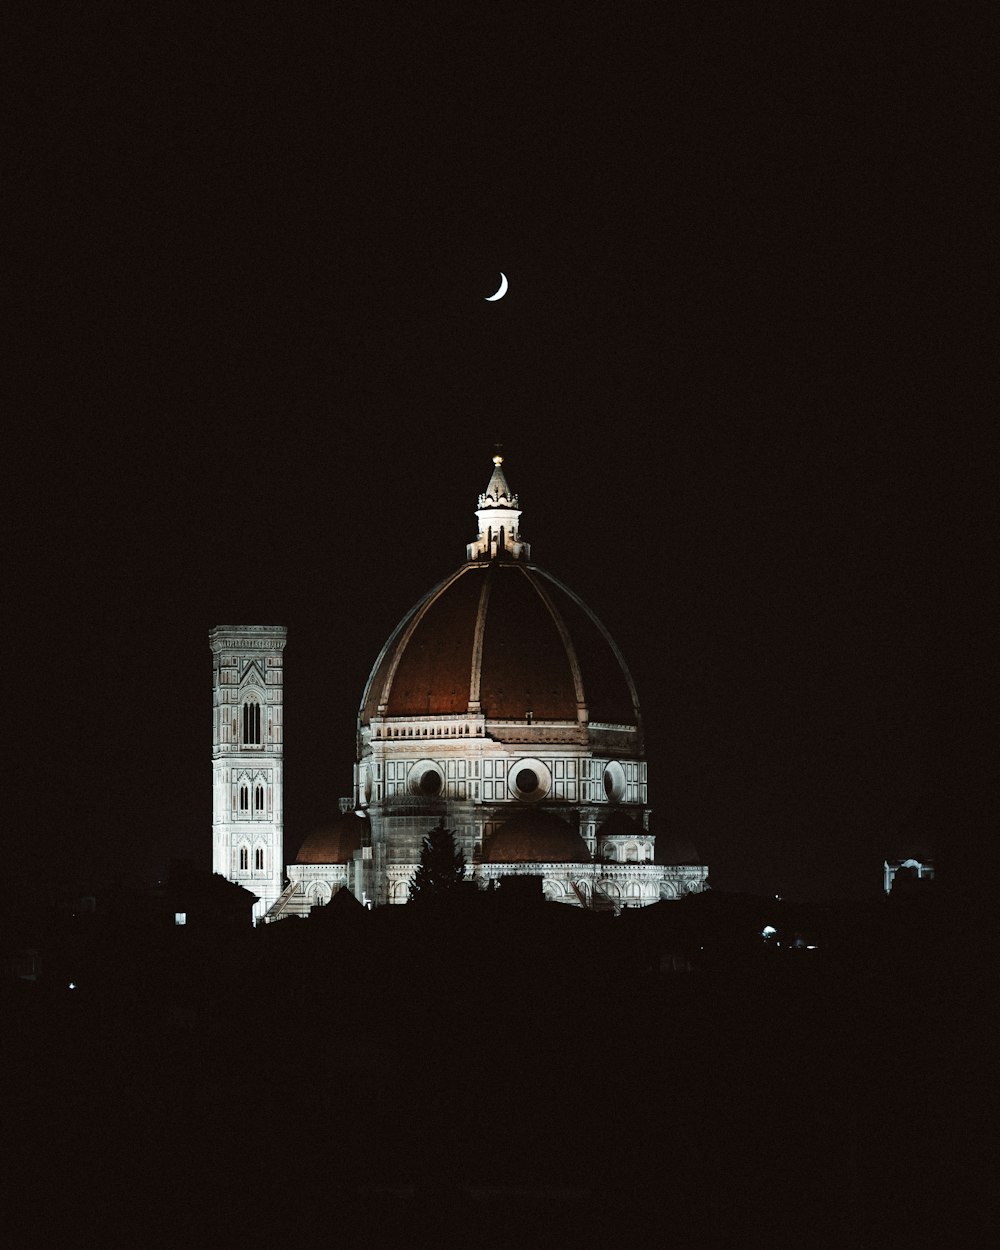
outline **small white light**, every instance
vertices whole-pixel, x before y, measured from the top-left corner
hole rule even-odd
[[[70,981],[68,984],[68,988],[71,990],[75,990],[76,986],[75,982]]]
[[[776,936],[777,931],[772,925],[765,925],[761,932],[761,937],[767,941]]]

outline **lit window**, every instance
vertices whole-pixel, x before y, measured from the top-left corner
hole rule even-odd
[[[175,912],[175,925],[186,925],[186,912]]]

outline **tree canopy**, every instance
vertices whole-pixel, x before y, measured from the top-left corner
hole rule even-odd
[[[453,831],[445,828],[443,816],[434,828],[424,837],[419,864],[409,890],[409,898],[411,902],[442,896],[460,884],[465,879],[466,863],[462,849],[456,845]]]

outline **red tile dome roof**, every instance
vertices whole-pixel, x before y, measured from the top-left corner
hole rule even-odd
[[[586,844],[578,831],[556,815],[538,808],[524,808],[519,810],[496,831],[485,848],[485,862],[498,863],[586,863],[591,858]]]
[[[363,725],[376,716],[419,717],[482,712],[488,721],[525,720],[585,721],[640,726],[635,688],[619,650],[594,614],[572,591],[545,570],[521,560],[470,560],[421,599],[400,622],[372,669],[358,717]]]
[[[361,847],[364,834],[369,826],[368,818],[348,812],[341,815],[331,824],[311,832],[303,842],[295,858],[295,864],[346,864],[350,862],[354,853]]]

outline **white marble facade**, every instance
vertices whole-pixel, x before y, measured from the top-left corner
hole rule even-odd
[[[283,704],[282,665],[286,634],[284,626],[218,626],[209,633],[213,662],[213,871],[257,894],[259,901],[254,910],[255,919],[262,918],[282,893],[284,874],[283,847]]]

